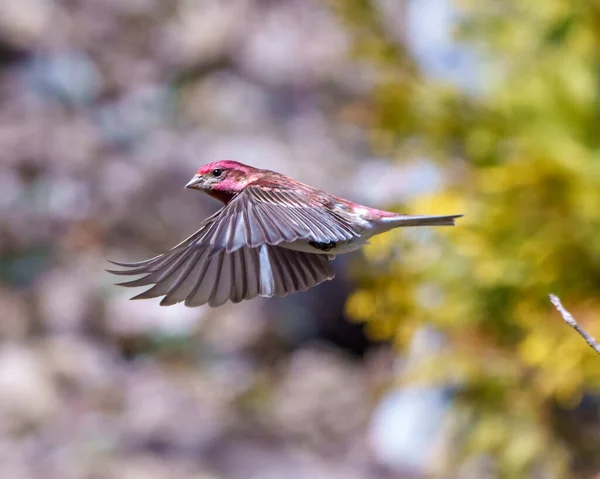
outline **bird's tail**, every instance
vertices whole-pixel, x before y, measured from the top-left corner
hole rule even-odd
[[[383,220],[391,225],[389,226],[398,227],[425,226],[451,226],[455,225],[455,219],[464,216],[461,214],[456,215],[434,216],[412,215],[398,215],[383,219]]]

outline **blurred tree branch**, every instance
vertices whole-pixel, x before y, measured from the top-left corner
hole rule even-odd
[[[600,345],[597,340],[590,335],[585,329],[581,327],[572,315],[565,309],[560,300],[556,295],[550,293],[550,299],[552,303],[556,308],[561,315],[564,321],[576,331],[587,343],[591,347],[600,355]]]

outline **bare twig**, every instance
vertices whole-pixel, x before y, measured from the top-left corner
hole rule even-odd
[[[556,295],[550,293],[550,299],[552,303],[556,308],[561,315],[565,322],[570,326],[586,341],[588,345],[592,348],[600,355],[600,345],[597,340],[588,333],[581,327],[570,313],[565,309],[560,300]]]

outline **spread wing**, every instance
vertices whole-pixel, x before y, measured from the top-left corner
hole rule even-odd
[[[266,297],[281,296],[308,289],[334,277],[330,262],[326,256],[295,251],[276,246],[264,244],[257,248],[243,246],[230,253],[223,249],[215,251],[208,247],[189,246],[185,248],[175,249],[153,259],[138,263],[114,263],[130,269],[110,272],[120,275],[146,275],[139,279],[119,284],[123,286],[133,287],[153,285],[151,288],[131,299],[143,299],[164,296],[160,304],[167,305],[184,302],[186,306],[199,306],[207,303],[212,307],[220,306],[229,300],[235,303],[261,295]]]
[[[187,248],[193,245],[231,252],[245,246],[255,248],[263,244],[276,245],[283,243],[304,240],[320,243],[336,243],[359,237],[362,230],[343,216],[330,209],[324,207],[322,203],[297,190],[275,188],[267,189],[249,186],[222,208],[204,221],[196,232],[174,247],[171,251]],[[138,267],[156,260],[158,256],[143,262],[137,263]]]
[[[305,240],[323,243],[348,241],[359,236],[361,231],[347,219],[333,210],[325,207],[319,200],[306,193],[294,189],[272,188],[249,186],[203,224],[201,228],[185,242],[203,246],[209,246],[217,250],[225,249],[229,253],[245,246],[255,248],[263,244],[275,245],[300,240]]]
[[[198,231],[166,253],[138,263],[114,263],[128,269],[110,272],[120,275],[145,275],[139,279],[120,285],[131,286],[155,285],[134,299],[164,296],[161,305],[169,305],[184,301],[187,306],[196,306],[206,303],[212,306],[218,306],[231,299],[234,303],[257,296],[284,296],[293,292],[305,290],[333,277],[328,255],[293,251],[277,245],[302,240],[324,243],[347,241],[360,235],[360,231],[344,217],[324,206],[320,199],[294,189],[249,186],[219,211],[204,221]]]

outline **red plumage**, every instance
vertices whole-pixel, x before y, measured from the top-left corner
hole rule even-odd
[[[313,287],[334,276],[330,263],[335,254],[345,253],[358,249],[372,236],[400,226],[442,226],[454,224],[454,219],[463,215],[431,216],[403,215],[362,206],[299,182],[277,172],[259,169],[233,161],[228,160],[211,163],[200,168],[186,187],[202,191],[223,202],[225,206],[202,223],[198,231],[168,252],[146,261],[135,263],[114,263],[127,269],[110,272],[120,275],[145,275],[139,279],[119,285],[132,287],[154,285],[133,299],[139,299],[163,296],[161,306],[184,302],[189,307],[207,303],[212,306],[219,306],[230,300],[237,302],[257,296],[282,296]]]

